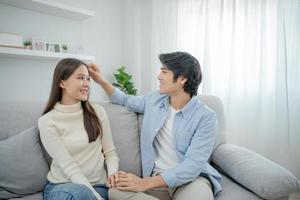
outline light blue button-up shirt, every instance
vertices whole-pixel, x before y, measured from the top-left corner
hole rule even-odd
[[[175,187],[193,181],[200,175],[208,177],[213,185],[214,193],[215,194],[222,190],[221,183],[221,176],[208,162],[213,149],[217,131],[217,118],[215,112],[210,109],[195,96],[175,115],[172,132],[174,145],[176,149],[176,153],[179,159],[180,163],[175,167],[164,171],[160,174],[169,187]],[[154,164],[156,159],[156,155],[154,149],[154,140],[157,134],[167,119],[169,112],[169,96],[158,92],[154,92],[143,96],[133,96],[127,95],[117,88],[114,88],[114,92],[110,98],[112,102],[126,107],[132,111],[144,114],[142,129],[140,135],[141,156],[142,164],[143,177],[151,176],[154,168]]]

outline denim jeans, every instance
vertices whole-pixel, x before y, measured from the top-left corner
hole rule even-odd
[[[46,200],[96,200],[96,198],[90,189],[84,185],[71,183],[54,184],[50,182],[48,182],[43,191],[43,199]],[[93,186],[94,188],[101,196],[103,199],[108,200],[108,188],[103,184],[98,184]]]

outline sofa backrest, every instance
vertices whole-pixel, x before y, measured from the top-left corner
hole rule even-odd
[[[139,139],[138,125],[137,114],[129,111],[121,106],[115,104],[109,103],[99,103],[103,106],[107,113],[110,123],[115,146],[117,150],[118,155],[120,159],[120,170],[133,173],[139,176],[141,175],[141,161]]]
[[[40,117],[45,105],[45,103],[41,102],[28,102],[16,101],[14,102],[2,102],[0,105],[0,140],[6,139],[23,131],[32,126],[37,126],[37,121],[39,117]]]
[[[118,105],[107,102],[98,103],[104,107],[109,117],[115,145],[120,158],[120,170],[126,171],[141,175],[140,149],[139,142],[139,132],[142,119],[142,115],[137,115],[136,113],[130,112],[126,109]],[[45,102],[19,102],[2,102],[0,105],[0,140],[8,138],[23,131],[32,126],[37,126],[37,121],[41,114],[45,105]],[[225,142],[225,121],[222,103],[218,97],[206,95],[199,95],[200,100],[206,104],[217,113],[218,119],[218,134],[215,147]]]
[[[226,127],[224,110],[222,102],[220,98],[216,96],[210,95],[199,95],[199,97],[200,101],[201,101],[206,104],[206,105],[217,113],[218,123],[218,131],[216,141],[214,147],[215,150],[220,144],[226,143],[226,136],[225,131],[226,133]]]
[[[138,128],[137,114],[129,111],[121,106],[107,102],[97,102],[103,106],[107,113],[110,120],[111,127],[115,145],[120,159],[120,170],[134,173],[141,176],[141,169],[140,152]],[[3,140],[13,136],[33,126],[37,126],[38,119],[41,115],[44,108],[46,104],[45,102],[25,102],[18,101],[14,102],[2,102],[0,105],[0,140]],[[44,156],[49,164],[51,161],[46,152],[44,152]]]

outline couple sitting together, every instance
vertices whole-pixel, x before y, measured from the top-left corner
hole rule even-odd
[[[43,191],[43,199],[50,200],[85,200],[116,199],[151,200],[158,199],[151,193],[157,188],[167,191],[173,200],[186,199],[191,200],[195,199],[208,200],[214,199],[214,195],[221,191],[221,176],[208,162],[213,149],[217,131],[217,118],[215,113],[196,98],[198,87],[202,79],[202,74],[199,62],[191,55],[185,52],[175,52],[159,55],[162,65],[158,76],[159,90],[142,96],[131,96],[112,86],[103,76],[99,68],[94,64],[89,65],[77,59],[67,58],[60,61],[55,68],[49,100],[38,122],[41,141],[44,147],[52,159],[50,170],[47,176],[48,182]],[[111,102],[124,106],[132,111],[144,114],[143,123],[140,135],[140,141],[143,178],[130,173],[119,171],[119,159],[114,146],[109,120],[105,111],[101,106],[89,102],[89,93],[92,79],[101,86],[110,97]]]

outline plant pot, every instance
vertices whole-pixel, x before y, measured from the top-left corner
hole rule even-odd
[[[31,45],[29,46],[24,46],[25,49],[32,50],[32,46]]]

